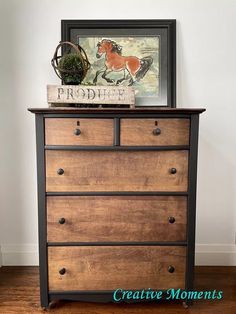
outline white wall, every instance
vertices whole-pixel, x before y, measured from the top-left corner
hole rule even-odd
[[[114,2],[107,0],[92,1],[84,0],[59,0],[55,1],[43,0],[0,0],[0,36],[1,40],[0,59],[1,128],[0,197],[0,243],[2,247],[3,265],[16,264],[37,264],[37,225],[36,166],[34,116],[27,111],[27,107],[46,107],[46,84],[59,82],[53,72],[50,63],[54,50],[60,39],[60,19],[147,19],[177,18],[177,55],[178,107],[206,107],[208,111],[201,116],[199,156],[197,216],[197,264],[236,264],[235,251],[236,209],[236,102],[235,98],[236,68],[236,43],[235,39],[236,19],[236,0],[230,0],[167,0],[163,1],[157,0],[121,0],[119,5],[115,7]]]

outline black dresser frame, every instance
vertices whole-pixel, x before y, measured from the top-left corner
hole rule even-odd
[[[196,192],[197,172],[198,135],[199,115],[205,109],[198,109],[195,111],[173,109],[174,113],[167,110],[163,113],[147,113],[143,111],[131,113],[116,110],[105,112],[91,112],[87,111],[79,113],[54,111],[38,109],[28,109],[36,114],[37,165],[38,187],[38,206],[39,228],[39,254],[40,276],[40,284],[41,306],[45,308],[49,307],[50,302],[57,300],[73,300],[99,302],[114,302],[113,297],[114,291],[68,291],[64,292],[58,291],[49,291],[48,284],[48,257],[47,250],[48,246],[116,246],[129,245],[180,246],[185,246],[187,250],[186,257],[185,291],[193,291],[194,275],[195,243]],[[187,196],[187,237],[186,241],[172,242],[107,242],[47,243],[47,227],[46,196],[55,196],[62,195],[66,196],[97,195],[95,196],[114,195],[150,195]],[[45,150],[113,150],[117,151],[124,150],[131,150],[135,151],[146,150],[189,150],[188,186],[188,192],[84,192],[46,192],[45,159]],[[45,146],[44,118],[110,118],[114,119],[114,141],[113,146]],[[154,119],[163,118],[186,118],[190,119],[190,140],[189,145],[167,146],[120,146],[120,118],[150,118]],[[191,300],[186,300],[187,305],[193,304]]]

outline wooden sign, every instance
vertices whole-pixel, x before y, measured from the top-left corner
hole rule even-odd
[[[91,104],[109,104],[120,105],[124,104],[131,105],[133,108],[135,103],[135,98],[134,89],[129,86],[96,86],[74,85],[47,85],[47,99],[48,103],[55,104]]]

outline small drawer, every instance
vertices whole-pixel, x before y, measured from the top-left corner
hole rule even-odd
[[[91,146],[95,145],[108,146],[113,145],[113,119],[90,119],[80,118],[76,119],[72,118],[45,118],[45,141],[46,145],[82,145]]]
[[[121,119],[121,135],[120,137],[121,145],[128,146],[159,146],[182,145],[189,145],[189,129],[190,123],[189,119],[179,119],[173,118],[169,119],[165,119]]]
[[[90,196],[49,196],[47,199],[47,234],[48,242],[122,242],[177,241],[186,241],[186,220],[187,198],[183,196]]]
[[[78,192],[89,191],[87,192],[100,191],[167,191],[186,192],[188,181],[188,150],[164,151],[70,151],[46,150],[46,188],[47,192]]]
[[[87,246],[73,247],[69,246],[67,247],[48,247],[48,254],[49,290],[63,291],[94,290],[116,290],[117,288],[128,289],[154,289],[163,290],[171,288],[179,288],[183,289],[185,286],[185,271],[186,247],[165,246],[167,247],[147,246]]]

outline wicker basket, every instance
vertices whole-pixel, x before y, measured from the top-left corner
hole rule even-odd
[[[85,77],[89,68],[90,68],[90,64],[88,60],[88,58],[83,48],[80,46],[67,41],[63,42],[60,42],[58,46],[57,45],[52,61],[51,59],[51,63],[57,76],[62,80],[62,84],[65,84],[76,85],[80,84]],[[78,69],[66,69],[60,66],[60,60],[64,57],[72,54],[71,50],[73,49],[77,57],[78,54],[79,59],[81,62],[81,67]],[[58,52],[61,47],[64,45],[70,46],[70,52],[60,56],[58,56]],[[76,83],[70,82],[65,82],[65,78],[68,76],[75,76],[77,77],[77,81]]]

